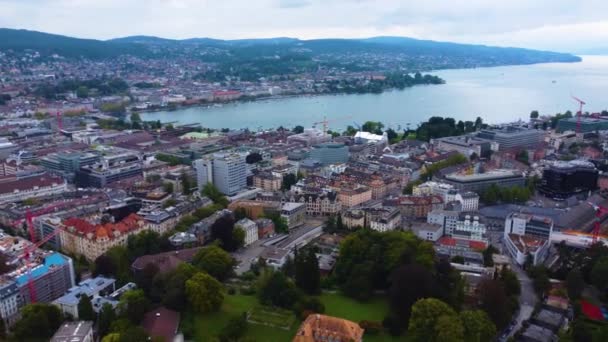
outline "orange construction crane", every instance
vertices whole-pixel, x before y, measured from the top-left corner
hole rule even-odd
[[[572,98],[579,103],[579,110],[577,113],[577,121],[576,132],[577,134],[580,133],[581,123],[581,119],[583,107],[583,106],[587,103],[582,100],[576,97],[571,95]]]
[[[331,120],[328,120],[326,116],[324,116],[324,121],[314,122],[312,126],[314,128],[316,128],[317,125],[322,124],[323,124],[323,132],[326,133],[327,133],[328,129],[328,125],[331,121],[332,122],[349,119],[353,117],[352,116],[348,116],[336,118],[332,118]]]

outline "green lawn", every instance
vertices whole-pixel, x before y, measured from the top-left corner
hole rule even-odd
[[[190,313],[185,313],[182,322],[182,329],[186,330],[192,327],[193,336],[192,340],[197,341],[212,341],[231,318],[239,315],[249,310],[258,304],[256,296],[234,295],[227,295],[220,311],[215,313],[200,315],[194,315]],[[247,336],[254,338],[256,342],[291,341],[300,323],[296,322],[289,331],[255,324],[248,324]]]
[[[382,322],[389,310],[386,298],[381,296],[375,297],[370,300],[365,302],[361,302],[337,293],[325,293],[319,297],[325,306],[325,314],[332,316],[344,318],[356,322],[363,320],[375,321]],[[365,335],[363,339],[366,342],[397,342],[406,341],[406,339],[401,337],[397,338],[391,336],[387,334],[380,334],[378,335]]]
[[[192,341],[212,341],[231,318],[241,314],[259,306],[256,296],[236,295],[226,295],[224,302],[220,311],[215,313],[200,315],[189,313],[184,313],[182,319],[182,331],[192,330]],[[386,300],[382,297],[376,297],[367,302],[359,302],[341,295],[326,293],[319,297],[325,306],[327,315],[339,317],[358,322],[362,320],[382,321],[388,311]],[[288,342],[292,340],[301,322],[297,319],[290,329],[286,330],[255,324],[248,324],[247,336],[254,338],[256,342]],[[364,342],[398,342],[407,341],[403,338],[394,338],[386,334],[379,335],[364,335]]]

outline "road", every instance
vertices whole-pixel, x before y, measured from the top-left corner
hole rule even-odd
[[[517,315],[514,319],[516,323],[509,333],[507,337],[510,337],[521,328],[522,322],[530,318],[538,299],[534,290],[532,281],[520,266],[512,262],[511,268],[516,274],[521,286],[521,291],[519,299],[520,309]]]
[[[520,308],[516,315],[512,320],[516,324],[509,327],[508,334],[505,336],[501,337],[500,341],[505,341],[521,328],[522,322],[530,318],[538,299],[533,287],[533,282],[522,268],[511,260],[511,269],[516,274],[521,286],[521,292],[519,298],[519,302]],[[502,254],[509,255],[503,252],[504,250],[502,242],[503,240],[501,231],[492,231],[487,233],[491,244],[497,248]]]

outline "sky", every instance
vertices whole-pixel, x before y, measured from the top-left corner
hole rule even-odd
[[[608,1],[604,0],[347,0],[0,0],[0,27],[27,29],[86,38],[107,39],[132,35],[151,35],[168,38],[208,37],[226,39],[278,37],[292,37],[304,39],[323,38],[359,38],[377,36],[406,36],[414,38],[505,46],[512,46],[579,53],[596,49],[608,49]]]

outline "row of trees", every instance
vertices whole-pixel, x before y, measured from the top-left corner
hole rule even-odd
[[[524,187],[517,186],[509,187],[501,187],[493,183],[492,185],[481,192],[480,197],[481,201],[488,205],[492,205],[499,202],[506,203],[524,203],[528,201],[533,194],[529,187],[524,186]]]

